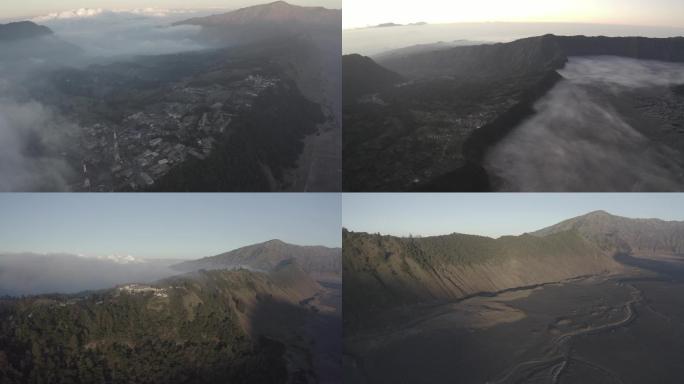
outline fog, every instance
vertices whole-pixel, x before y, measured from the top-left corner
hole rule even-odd
[[[161,260],[157,259],[130,261],[125,264],[125,259],[116,260],[85,257],[63,254],[48,255],[28,254],[9,254],[0,256],[0,295],[17,296],[50,293],[74,293],[86,290],[93,290],[110,288],[120,284],[152,282],[170,276],[180,274],[173,270],[169,267],[179,260]]]
[[[438,42],[451,42],[459,40],[465,40],[485,42],[507,42],[527,37],[538,36],[551,33],[557,35],[624,36],[665,37],[684,35],[684,28],[643,27],[611,25],[564,23],[511,23],[494,22],[490,23],[470,23],[436,24],[393,27],[348,29],[343,31],[343,50],[344,54],[357,53],[369,56],[373,56],[386,51],[421,44],[430,44]]]
[[[36,101],[20,102],[0,98],[0,191],[38,191],[42,190],[57,191],[63,191],[68,190],[68,179],[73,176],[74,170],[69,167],[59,152],[66,137],[78,131],[78,127],[72,123],[62,120],[51,110]]]
[[[639,121],[641,111],[630,110],[628,101],[652,94],[662,101],[664,95],[671,94],[670,86],[684,83],[684,64],[678,64],[610,57],[572,58],[560,73],[565,78],[534,106],[537,113],[518,127],[490,151],[485,161],[485,166],[493,177],[502,183],[501,189],[513,191],[676,191],[684,189],[684,167],[680,153],[651,139],[663,133],[650,120],[637,129],[627,121]],[[666,119],[666,115],[656,117]],[[659,110],[660,115],[667,113]]]
[[[207,47],[194,40],[202,28],[195,26],[171,26],[174,22],[194,17],[209,15],[209,11],[140,10],[130,11],[110,11],[99,9],[84,9],[36,18],[34,22],[51,28],[59,38],[79,46],[91,57],[108,57],[124,55],[145,55],[164,54],[203,49]]]

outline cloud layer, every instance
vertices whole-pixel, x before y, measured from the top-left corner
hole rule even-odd
[[[74,293],[86,290],[93,290],[110,288],[120,284],[152,282],[178,273],[168,267],[178,261],[170,260],[147,260],[146,262],[126,263],[108,258],[88,258],[72,255],[9,254],[0,256],[0,295],[16,296],[49,293]]]
[[[205,47],[193,39],[200,31],[200,27],[192,26],[170,26],[173,22],[193,17],[207,15],[210,11],[199,11],[156,9],[147,8],[128,10],[82,9],[58,13],[35,18],[35,22],[47,26],[53,30],[57,36],[82,48],[91,56],[106,57],[125,55],[145,55],[164,54],[203,49]]]
[[[660,97],[668,92],[670,85],[684,83],[684,65],[609,57],[573,58],[561,73],[565,78],[550,91],[548,95],[536,104],[537,114],[522,124],[512,133],[491,150],[485,162],[486,168],[503,183],[501,189],[515,191],[673,191],[684,189],[684,166],[678,159],[682,157],[674,150],[654,142],[627,122],[633,120],[619,112],[615,106],[631,93],[659,92]]]

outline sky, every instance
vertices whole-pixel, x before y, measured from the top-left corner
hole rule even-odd
[[[17,253],[24,252],[81,254],[87,256],[128,255],[144,258],[196,258],[211,256],[244,246],[274,239],[300,245],[320,245],[337,247],[341,245],[340,214],[340,194],[276,194],[10,194],[6,193],[0,196],[0,253]]]
[[[195,0],[191,2],[184,0],[62,0],[58,1],[50,0],[24,0],[20,1],[4,0],[0,2],[0,19],[26,18],[44,15],[51,13],[83,8],[126,9],[156,8],[165,9],[201,9],[205,8],[228,9],[235,9],[253,5],[269,3],[275,0]],[[340,9],[342,0],[286,0],[292,4],[306,6],[323,6],[329,8]]]
[[[480,194],[345,194],[342,198],[342,222],[344,227],[351,231],[387,234],[399,236],[417,235],[426,236],[459,233],[498,237],[504,235],[516,235],[541,229],[567,219],[598,210],[603,210],[615,215],[636,218],[655,218],[684,221],[684,194],[634,193],[615,194],[611,193],[535,194],[518,193]]]
[[[389,22],[404,24],[419,22],[439,23],[458,22],[571,22],[684,27],[684,1],[680,0],[517,0],[432,0],[410,1],[382,0],[344,0],[343,29],[371,26]]]

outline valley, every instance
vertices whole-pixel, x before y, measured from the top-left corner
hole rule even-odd
[[[621,38],[544,35],[503,43],[452,47],[436,45],[431,49],[409,49],[403,54],[378,54],[361,65],[348,55],[343,70],[360,76],[349,75],[342,86],[355,92],[345,100],[343,108],[345,135],[343,143],[346,191],[655,191],[679,190],[681,182],[681,116],[678,112],[681,101],[676,89],[682,82],[681,38]],[[389,74],[383,78],[370,78],[382,70]],[[639,164],[634,170],[624,164]]]

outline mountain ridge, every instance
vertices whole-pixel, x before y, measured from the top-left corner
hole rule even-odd
[[[173,25],[197,25],[205,27],[230,26],[243,26],[255,23],[275,23],[279,24],[288,23],[293,23],[307,25],[328,25],[337,21],[341,16],[341,10],[333,10],[322,7],[307,7],[292,5],[284,1],[276,1],[271,3],[252,6],[221,14],[189,19],[174,23]]]
[[[648,256],[682,255],[684,248],[684,222],[655,219],[632,219],[612,215],[604,211],[594,211],[533,232],[515,236],[502,236],[496,239],[477,235],[454,234],[416,238],[412,237],[401,237],[343,231],[343,267],[345,283],[343,289],[345,304],[349,309],[345,315],[345,323],[354,328],[366,321],[378,310],[436,301],[452,301],[475,295],[558,282],[585,276],[623,273],[626,267],[614,258],[621,254]]]
[[[341,276],[341,256],[342,250],[338,248],[330,248],[322,246],[301,246],[286,243],[277,239],[250,245],[217,255],[184,262],[175,265],[171,268],[181,271],[190,271],[204,269],[220,269],[242,267],[247,267],[264,271],[271,271],[284,262],[291,259],[296,260],[303,270],[317,278],[332,278]]]
[[[684,221],[667,221],[655,218],[630,218],[613,215],[605,211],[599,210],[584,215],[569,219],[532,233],[538,237],[569,230],[575,230],[589,240],[595,242],[608,251],[614,251],[641,254],[668,254],[677,255],[684,254]]]

